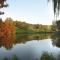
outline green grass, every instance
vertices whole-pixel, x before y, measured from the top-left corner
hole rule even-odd
[[[27,32],[25,30],[18,28],[16,28],[16,33],[22,33]]]
[[[49,34],[53,32],[44,32],[46,31],[43,32],[39,31],[41,32],[31,31],[33,30],[28,30],[24,29],[16,28],[16,34],[35,34],[39,33],[37,34],[45,33],[49,33]]]
[[[25,33],[23,34],[35,33],[35,32],[29,30],[19,29],[21,28],[16,28],[16,33]]]

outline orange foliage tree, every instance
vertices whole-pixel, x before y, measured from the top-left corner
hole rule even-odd
[[[15,35],[16,30],[15,27],[14,21],[10,18],[7,18],[5,21],[5,32],[4,30],[5,35],[6,35],[9,36],[7,35],[11,36]]]

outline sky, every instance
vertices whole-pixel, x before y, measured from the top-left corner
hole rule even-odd
[[[48,4],[47,0],[7,0],[7,3],[10,5],[6,8],[4,8],[0,9],[0,11],[4,11],[5,13],[5,14],[0,16],[1,19],[2,17],[4,21],[7,17],[10,17],[14,20],[16,20],[29,23],[32,24],[38,24],[51,25],[54,19],[53,12],[52,4],[50,1]]]

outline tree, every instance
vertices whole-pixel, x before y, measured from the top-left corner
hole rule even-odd
[[[59,20],[57,23],[57,18],[59,17],[60,11],[60,0],[52,0],[53,6],[54,10],[53,8],[54,12],[54,20],[56,20],[55,23],[53,22],[52,30],[57,31],[59,31],[60,29],[60,27],[59,29],[60,25],[59,22],[60,24]],[[49,1],[51,0],[47,0]]]
[[[7,7],[8,5],[9,4],[5,4],[6,0],[0,0],[0,8]],[[0,15],[4,14],[5,13],[0,11]]]
[[[52,0],[54,9],[53,8],[54,12],[54,16],[56,17],[56,21],[58,16],[59,16],[60,10],[60,0]],[[49,1],[51,0],[47,0]]]
[[[8,18],[5,20],[5,27],[6,35],[15,35],[16,29],[15,28],[15,24],[13,20],[14,19]]]

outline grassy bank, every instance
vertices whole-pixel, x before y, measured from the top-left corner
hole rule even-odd
[[[31,30],[27,30],[18,28],[16,28],[16,34],[36,34],[41,33],[39,34],[44,33],[45,34],[46,33],[50,33],[48,34],[52,33],[54,32],[52,32],[40,31],[39,32]]]
[[[20,33],[25,34],[26,33],[27,34],[32,33],[36,33],[34,32],[29,30],[19,29],[21,28],[16,28],[16,33],[19,34],[19,33],[22,34]]]

